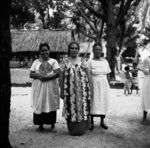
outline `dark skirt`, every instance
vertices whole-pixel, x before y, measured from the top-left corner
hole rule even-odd
[[[88,121],[74,122],[72,122],[68,120],[67,123],[68,130],[70,135],[73,136],[80,136],[84,134],[88,128]]]
[[[35,125],[46,124],[51,125],[56,123],[56,116],[57,112],[55,111],[54,111],[47,113],[43,113],[39,114],[33,113],[33,122]]]

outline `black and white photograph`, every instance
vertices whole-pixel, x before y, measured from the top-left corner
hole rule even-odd
[[[0,147],[3,148],[150,148],[150,0],[1,0],[0,5],[0,95]]]

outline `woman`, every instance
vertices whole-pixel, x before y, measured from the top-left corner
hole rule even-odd
[[[143,117],[143,121],[144,123],[147,119],[147,113],[150,109],[150,88],[149,90],[150,86],[150,56],[146,58],[143,62],[142,69],[143,69],[144,77],[142,91],[142,101]]]
[[[79,44],[76,42],[71,42],[68,46],[68,60],[63,63],[60,81],[61,83],[60,89],[61,87],[61,97],[64,101],[63,114],[67,122],[67,125],[70,135],[77,136],[84,134],[87,128],[88,124],[89,109],[90,91],[89,80],[88,82],[87,66],[84,61],[83,62],[79,56],[78,57],[79,49]]]
[[[59,107],[59,88],[58,81],[57,77],[59,77],[59,71],[60,71],[58,63],[55,59],[49,58],[50,52],[50,48],[48,44],[46,43],[40,44],[39,51],[40,57],[34,61],[30,69],[30,78],[33,78],[31,93],[31,101],[32,99],[31,105],[33,109],[33,121],[35,125],[39,125],[39,130],[42,131],[43,129],[43,124],[50,124],[51,126],[51,131],[57,131],[55,130],[56,116],[56,112]]]
[[[133,67],[131,71],[132,76],[132,80],[131,93],[132,94],[133,89],[135,89],[137,94],[138,94],[139,87],[138,86],[138,67],[136,66],[138,66],[136,62],[133,62]]]
[[[122,70],[122,63],[123,59],[120,53],[118,52],[120,51],[117,51],[116,58],[116,69],[119,74]]]
[[[101,124],[100,124],[102,128],[107,129],[108,129],[108,126],[104,123],[104,119],[108,109],[109,95],[107,94],[111,93],[108,91],[110,90],[107,78],[107,73],[108,75],[111,71],[109,65],[107,61],[103,56],[102,48],[101,44],[97,43],[96,42],[93,46],[93,55],[94,57],[88,61],[88,66],[91,79],[91,88],[92,86],[91,94],[92,92],[91,107],[90,111],[91,119],[91,126],[90,130],[93,130],[94,128],[94,117],[97,116],[101,118]]]

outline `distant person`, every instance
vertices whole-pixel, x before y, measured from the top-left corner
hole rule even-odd
[[[142,88],[144,78],[144,74],[142,70],[139,70],[138,73],[138,87],[140,91]],[[137,67],[138,69],[142,69],[143,67],[143,61],[140,55],[138,57],[138,63]]]
[[[68,60],[64,60],[64,65],[62,65],[61,72],[60,82],[61,98],[62,98],[64,103],[63,106],[63,117],[65,117],[67,124],[68,130],[70,135],[75,136],[83,135],[86,131],[88,129],[89,111],[90,91],[89,79],[88,74],[87,66],[86,62],[79,57],[79,52],[80,48],[78,43],[76,42],[71,42],[68,46]]]
[[[131,93],[132,94],[133,89],[135,89],[137,94],[138,94],[139,87],[138,86],[138,72],[137,63],[135,62],[133,62],[133,67],[131,71],[132,76],[132,80]]]
[[[125,69],[124,75],[125,73],[125,77],[124,88],[124,94],[127,95],[131,94],[131,93],[132,79],[130,71],[130,67],[129,66],[125,66],[124,71]]]
[[[39,52],[40,56],[38,59],[35,59],[30,69],[30,78],[33,78],[31,93],[32,94],[31,99],[31,104],[33,111],[33,122],[35,125],[39,125],[39,129],[41,132],[44,128],[43,125],[46,124],[51,125],[51,131],[56,131],[55,127],[57,112],[58,107],[59,109],[59,88],[58,81],[57,77],[59,77],[59,71],[60,71],[58,63],[55,59],[49,57],[50,53],[50,48],[48,44],[46,43],[42,43],[44,44],[40,44],[39,48]]]
[[[88,65],[89,73],[91,80],[90,79],[91,85],[91,97],[92,95],[91,102],[90,114],[91,118],[91,125],[90,130],[93,130],[94,128],[94,117],[100,117],[101,120],[100,125],[102,128],[107,129],[108,129],[108,127],[104,121],[108,111],[109,99],[110,99],[109,97],[110,89],[107,77],[107,75],[111,72],[110,67],[107,60],[104,57],[104,55],[102,51],[102,47],[100,43],[95,43],[93,46],[93,59],[91,59],[88,61]]]
[[[147,119],[147,113],[150,109],[150,56],[148,56],[148,57],[144,59],[142,67],[144,75],[144,77],[142,89],[142,103],[143,117],[143,121],[144,123]]]
[[[116,58],[116,69],[119,74],[122,70],[122,67],[123,59],[119,51],[118,50],[115,58]]]

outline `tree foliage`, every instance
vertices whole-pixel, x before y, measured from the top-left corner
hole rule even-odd
[[[88,1],[84,0],[79,0],[81,1],[74,2],[80,14],[80,15],[85,20],[81,22],[87,23],[90,28],[89,30],[90,30],[94,31],[89,35],[95,36],[92,38],[98,38],[96,39],[100,40],[101,36],[97,36],[100,35],[95,32],[99,32],[104,29],[105,37],[105,38],[107,42],[107,59],[109,60],[112,72],[112,73],[111,77],[114,78],[115,77],[114,73],[115,59],[115,55],[117,50],[116,47],[117,39],[119,44],[119,48],[121,49],[124,44],[124,38],[126,37],[126,33],[128,29],[129,25],[126,23],[131,23],[127,20],[131,19],[128,17],[131,17],[134,13],[135,8],[137,7],[140,2],[140,0],[91,0]],[[97,26],[93,26],[96,24],[92,22],[93,17],[97,23],[98,21]],[[79,19],[75,19],[77,20],[77,24],[79,27]],[[83,30],[86,30],[85,27],[83,27]],[[97,29],[99,26],[100,30]],[[120,36],[116,35],[120,34]]]
[[[75,26],[75,30],[77,33],[81,33],[88,37],[89,38],[95,41],[99,41],[100,42],[103,31],[103,27],[104,25],[103,20],[98,18],[93,14],[85,7],[84,3],[80,2],[74,2],[74,6],[75,5],[71,10],[73,15],[72,16],[71,20],[72,22]],[[96,9],[99,9],[99,11],[102,11],[102,9],[100,9],[100,3],[94,3],[97,1],[89,1],[91,6],[92,6]]]
[[[145,29],[145,27],[149,27],[150,23],[149,19],[150,21],[150,13],[149,15],[150,9],[150,0],[141,0],[141,1],[137,8],[135,12],[135,15],[141,26],[140,25],[142,31],[143,30]]]
[[[21,0],[12,0],[11,7],[11,11],[10,15],[11,19],[11,23],[10,21],[12,27],[15,28],[22,28],[23,26],[26,22],[30,22],[30,23],[34,21],[34,13],[33,13],[31,8],[30,10],[30,0],[25,0],[27,1]]]
[[[14,28],[23,28],[24,24],[28,22],[31,23],[36,23],[36,19],[40,20],[44,29],[49,28],[56,29],[61,28],[63,27],[62,22],[62,20],[66,17],[65,15],[66,9],[67,11],[69,7],[68,4],[70,3],[66,3],[65,0],[25,0],[27,1],[21,0],[12,0],[11,13],[11,23]],[[50,9],[53,10],[53,14],[51,17],[50,14]]]

